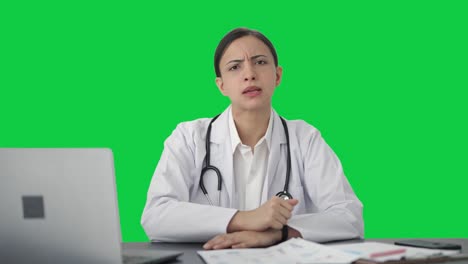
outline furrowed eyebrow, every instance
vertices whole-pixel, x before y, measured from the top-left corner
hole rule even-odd
[[[231,63],[238,62],[242,62],[245,60],[243,59],[239,59],[235,60],[232,60],[225,64],[227,65]],[[249,59],[253,60],[256,59],[260,57],[265,57],[265,58],[268,56],[264,55],[257,55],[253,56]]]

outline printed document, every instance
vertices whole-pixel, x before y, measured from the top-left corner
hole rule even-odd
[[[259,264],[263,263],[274,264],[294,263],[303,264],[309,263],[338,264],[352,263],[361,256],[316,243],[297,238],[293,238],[282,243],[268,248],[248,249],[233,249],[219,250],[199,251],[197,252],[204,260],[208,264],[228,264],[251,263]]]

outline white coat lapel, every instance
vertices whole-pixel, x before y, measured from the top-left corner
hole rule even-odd
[[[283,126],[280,118],[277,113],[273,111],[272,135],[268,165],[262,192],[262,204],[272,197],[269,195],[274,195],[278,192],[283,190],[274,190],[274,193],[270,194],[270,190],[273,181],[276,177],[277,172],[278,164],[282,159],[286,160],[286,147],[287,149],[286,139]],[[283,178],[282,176],[277,178]]]
[[[229,207],[233,208],[233,158],[231,147],[230,135],[229,128],[228,111],[231,111],[229,106],[218,118],[212,125],[211,137],[210,142],[212,160],[217,162],[211,164],[215,166],[220,170],[222,177],[223,184],[222,187],[222,193],[227,191],[229,203]]]

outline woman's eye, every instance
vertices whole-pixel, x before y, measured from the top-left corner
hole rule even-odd
[[[229,67],[229,71],[232,71],[238,69],[238,65],[235,65],[230,68]]]
[[[262,65],[267,63],[267,62],[263,60],[259,60],[258,62],[257,60],[257,64],[258,64]]]

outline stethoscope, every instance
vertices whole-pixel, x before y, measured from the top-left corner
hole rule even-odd
[[[218,205],[220,205],[220,195],[221,191],[222,181],[221,173],[217,167],[210,165],[210,145],[211,131],[212,123],[221,115],[219,114],[210,121],[207,131],[205,145],[206,149],[205,164],[201,171],[200,181],[199,184],[201,189],[208,201],[210,205],[214,205],[210,198],[204,184],[203,178],[205,173],[210,170],[212,170],[216,173],[218,180],[217,188],[218,192]],[[287,164],[286,177],[283,191],[277,192],[276,196],[286,200],[293,199],[292,195],[288,191],[289,181],[290,177],[291,159],[289,137],[288,128],[285,120],[280,117],[284,130],[286,136],[287,146]]]

